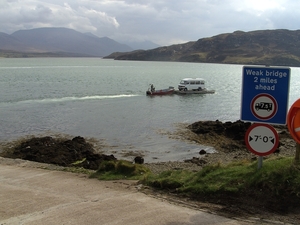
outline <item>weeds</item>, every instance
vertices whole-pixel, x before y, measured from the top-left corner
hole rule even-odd
[[[272,196],[286,195],[300,197],[300,168],[294,164],[292,158],[283,157],[281,158],[269,159],[264,162],[263,166],[259,171],[257,168],[257,162],[243,161],[223,165],[219,164],[207,166],[197,172],[182,170],[176,170],[166,171],[156,175],[152,174],[144,165],[136,164],[125,161],[107,161],[102,163],[96,173],[91,176],[100,179],[108,180],[117,179],[136,179],[145,184],[162,190],[175,191],[182,194],[195,196],[216,195],[227,193],[235,194],[244,192],[250,190],[253,192],[257,191],[261,193],[267,193]]]
[[[131,162],[123,160],[118,160],[120,161],[104,161],[100,164],[99,168],[95,173],[91,175],[91,178],[97,178],[103,180],[128,179],[133,179],[138,180],[142,179],[150,173],[150,170],[144,166],[139,164],[134,164]]]

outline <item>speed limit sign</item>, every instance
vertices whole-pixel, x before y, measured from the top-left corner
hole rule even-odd
[[[270,154],[276,150],[278,146],[279,142],[279,137],[277,131],[271,126],[272,125],[255,123],[251,126],[248,129],[245,136],[245,142],[248,149],[253,153],[259,156],[265,156]]]

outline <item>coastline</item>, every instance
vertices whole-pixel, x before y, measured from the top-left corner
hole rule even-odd
[[[225,164],[236,161],[242,160],[253,161],[257,160],[257,156],[250,152],[246,147],[244,141],[244,134],[251,123],[245,123],[241,121],[223,123],[219,121],[201,121],[191,124],[179,124],[175,132],[166,134],[169,138],[191,143],[213,147],[217,151],[211,152],[206,152],[195,157],[181,161],[172,161],[172,160],[161,162],[145,162],[145,165],[154,173],[159,173],[163,171],[184,169],[194,171],[198,171],[205,166],[216,164]],[[277,150],[273,153],[263,158],[265,159],[271,157],[293,157],[296,151],[295,142],[290,135],[286,126],[275,126],[280,138],[280,144]],[[53,154],[59,154],[56,146],[54,149],[48,148],[51,142],[55,142],[56,138],[46,137],[42,137],[43,141],[39,141],[38,150],[43,155],[53,150]],[[73,143],[69,140],[65,141],[69,147],[82,149],[84,144],[84,150],[93,151],[92,146],[81,137],[75,137],[78,143]],[[2,148],[10,149],[10,152],[13,147],[11,143],[6,143]],[[48,163],[52,160],[52,155],[49,155],[49,159],[46,157],[43,162]],[[26,154],[20,154],[19,158],[26,159]],[[33,145],[38,141],[34,139],[32,144],[27,143],[24,145]],[[59,163],[49,163],[53,168],[55,164],[60,165]],[[63,147],[60,154],[64,154],[65,149]],[[29,141],[29,139],[22,139],[23,142]],[[21,162],[20,159],[16,159],[16,163]],[[32,165],[37,165],[36,162],[32,162]],[[4,154],[0,152],[0,156],[5,156]],[[14,145],[21,144],[19,143],[14,143]],[[132,157],[136,156],[133,152]],[[233,132],[235,136],[231,136]],[[45,148],[43,153],[42,148]],[[39,158],[37,154],[35,157]],[[18,157],[16,154],[14,157]],[[30,164],[28,161],[26,164]],[[34,159],[30,161],[35,161]]]

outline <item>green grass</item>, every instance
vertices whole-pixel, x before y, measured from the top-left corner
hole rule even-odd
[[[156,176],[154,175],[146,177],[143,182],[151,186],[162,189],[172,189],[180,193],[191,195],[203,196],[208,195],[228,193],[234,194],[240,192],[247,192],[247,190],[263,192],[267,191],[271,196],[288,195],[300,196],[300,167],[294,165],[292,158],[277,158],[264,161],[263,166],[259,171],[257,168],[257,162],[251,162],[243,161],[236,163],[232,163],[228,165],[220,165],[222,164],[204,167],[200,172],[177,171],[171,171],[160,174]]]
[[[123,160],[118,160],[120,161],[105,161],[100,164],[99,168],[95,173],[91,175],[91,178],[97,178],[101,180],[108,180],[127,179],[138,180],[142,179],[150,173],[150,170],[144,166],[139,164],[134,164],[131,162]]]
[[[232,163],[225,165],[220,164],[207,166],[198,172],[194,172],[185,170],[175,170],[163,172],[157,175],[153,174],[143,165],[135,164],[125,161],[110,161],[102,163],[98,171],[91,176],[103,180],[126,179],[134,179],[139,180],[146,185],[162,190],[171,191],[190,196],[206,196],[210,195],[246,193],[247,191],[263,193],[262,195],[266,193],[270,196],[291,196],[300,197],[300,166],[294,164],[294,158],[284,157],[265,160],[261,169],[257,169],[257,162],[243,161]]]

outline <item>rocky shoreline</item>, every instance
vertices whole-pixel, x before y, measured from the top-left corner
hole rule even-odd
[[[257,156],[253,154],[246,148],[244,139],[246,131],[250,127],[251,123],[247,123],[240,121],[223,123],[218,121],[201,121],[190,124],[179,124],[176,131],[168,134],[170,138],[177,139],[184,141],[212,147],[217,151],[213,153],[207,153],[204,149],[199,152],[199,156],[188,159],[183,162],[174,161],[154,163],[145,162],[145,165],[150,168],[153,173],[159,173],[166,170],[179,169],[185,169],[195,171],[200,170],[203,166],[220,163],[224,164],[239,160],[257,160]],[[100,162],[104,160],[118,160],[112,155],[108,155],[96,153],[92,145],[82,137],[75,137],[71,139],[59,139],[47,136],[45,137],[35,137],[27,139],[0,153],[1,157],[16,158],[61,166],[69,166],[82,167],[86,169],[97,170]],[[280,138],[280,144],[277,150],[272,154],[263,158],[286,156],[295,156],[295,142],[290,135],[286,126],[274,126],[278,133]]]
[[[217,120],[218,121],[200,121],[189,125],[187,124],[180,124],[176,132],[170,135],[171,138],[181,139],[181,140],[213,147],[217,152],[210,154],[199,155],[199,157],[195,157],[192,159],[184,161],[186,162],[191,162],[196,164],[201,167],[207,165],[220,163],[224,164],[240,160],[250,160],[255,161],[258,157],[248,150],[245,143],[245,135],[247,130],[251,125],[251,123],[247,123],[240,121],[223,123]],[[286,125],[273,125],[279,136],[279,145],[275,152],[263,158],[278,157],[291,157],[295,156],[296,148],[296,143],[290,135]]]

